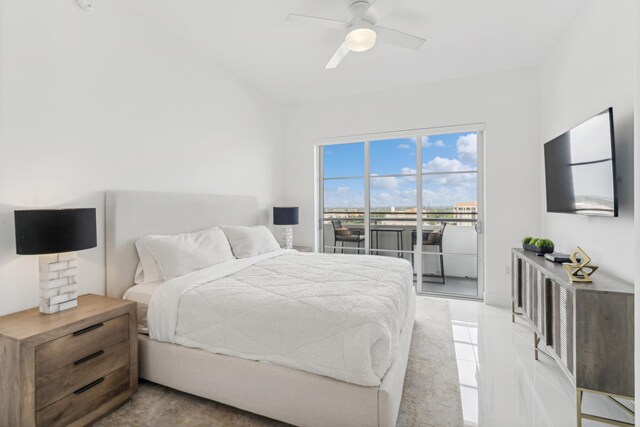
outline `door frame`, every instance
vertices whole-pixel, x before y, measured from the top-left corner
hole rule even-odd
[[[485,166],[484,151],[486,136],[486,125],[481,122],[461,125],[432,127],[395,131],[368,133],[316,139],[314,145],[314,251],[320,252],[324,245],[323,239],[324,227],[323,216],[321,212],[324,208],[323,164],[322,147],[332,145],[352,143],[364,143],[365,168],[364,173],[364,200],[365,254],[370,254],[370,234],[369,230],[370,190],[369,145],[370,141],[400,138],[416,138],[416,161],[417,165],[416,174],[416,208],[423,208],[422,197],[422,146],[421,142],[424,137],[447,134],[468,132],[477,134],[477,191],[478,195],[477,230],[477,277],[478,297],[471,297],[442,293],[421,293],[421,294],[470,299],[484,299],[486,273],[485,264],[485,251],[486,247],[485,230],[485,181],[484,176]],[[416,215],[417,248],[422,248],[422,215]],[[416,270],[417,277],[421,277],[423,263],[419,261]]]

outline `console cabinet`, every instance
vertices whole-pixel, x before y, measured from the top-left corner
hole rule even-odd
[[[607,395],[611,397],[634,398],[634,291],[633,284],[608,275],[600,271],[593,275],[593,283],[572,283],[561,265],[553,263],[533,253],[515,247],[512,251],[512,321],[520,314],[534,330],[534,357],[538,359],[538,350],[541,343],[547,351],[557,362],[576,388],[578,427],[584,418],[608,423],[612,420],[582,413],[581,407],[583,392],[593,392]]]

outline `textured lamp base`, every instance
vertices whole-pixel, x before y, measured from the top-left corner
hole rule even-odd
[[[50,314],[77,306],[77,286],[76,282],[77,268],[77,252],[69,252],[61,254],[42,255],[39,257],[40,271],[40,312]]]
[[[282,225],[282,238],[281,247],[284,249],[292,249],[293,247],[293,230],[292,226],[288,225],[284,225],[283,227]]]

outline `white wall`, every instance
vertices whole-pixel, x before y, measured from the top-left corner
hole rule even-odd
[[[485,144],[486,252],[486,302],[507,305],[509,300],[509,280],[510,248],[518,245],[522,236],[539,233],[539,178],[540,152],[538,148],[539,128],[538,69],[525,69],[511,72],[454,80],[419,86],[295,105],[285,107],[284,202],[301,208],[301,224],[294,230],[296,244],[312,245],[314,236],[314,192],[314,139],[367,133],[484,122],[486,126]]]
[[[541,143],[551,139],[610,106],[614,108],[614,119],[618,176],[619,218],[599,218],[547,213],[543,187],[541,208],[543,234],[556,242],[557,251],[570,252],[579,244],[593,259],[594,264],[626,280],[633,281],[635,272],[628,266],[636,264],[633,231],[633,110],[635,31],[634,0],[622,0],[613,2],[605,0],[591,0],[542,64],[540,93],[541,109]]]
[[[37,257],[15,255],[13,209],[49,206],[98,208],[98,248],[80,252],[79,293],[104,293],[104,190],[119,189],[258,195],[264,223],[268,222],[268,208],[281,200],[282,107],[232,75],[212,61],[116,0],[95,2],[95,12],[88,15],[79,11],[71,0],[0,1],[0,315],[37,305]]]

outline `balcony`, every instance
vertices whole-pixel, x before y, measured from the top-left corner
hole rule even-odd
[[[411,212],[371,212],[370,225],[371,230],[370,243],[370,255],[401,257],[411,261],[414,267],[415,281],[418,292],[433,293],[470,297],[478,297],[477,274],[477,258],[478,254],[476,226],[477,222],[477,213],[472,211],[423,211],[423,232],[426,240],[429,233],[441,227],[441,224],[446,223],[442,237],[442,252],[437,244],[422,246],[422,281],[417,278],[417,262],[415,254],[419,251],[417,244],[417,216],[415,210]],[[324,253],[365,254],[364,242],[358,250],[356,242],[346,242],[336,241],[332,220],[340,220],[343,228],[348,228],[350,233],[364,235],[364,212],[356,210],[330,210],[324,212],[323,243]]]

